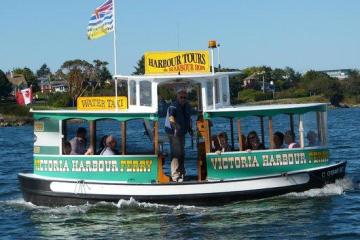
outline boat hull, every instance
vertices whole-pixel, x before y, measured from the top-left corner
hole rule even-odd
[[[335,180],[343,178],[345,175],[346,161],[335,164],[317,168],[274,175],[257,177],[246,179],[224,181],[204,182],[192,182],[161,184],[131,184],[111,182],[87,181],[56,179],[42,177],[38,175],[22,173],[18,175],[22,192],[25,201],[30,202],[36,205],[47,206],[52,206],[75,205],[104,201],[117,203],[121,199],[128,199],[133,198],[139,201],[162,203],[179,204],[214,205],[235,201],[262,198],[274,196],[292,192],[299,192],[314,188],[321,188],[326,184],[335,182]]]

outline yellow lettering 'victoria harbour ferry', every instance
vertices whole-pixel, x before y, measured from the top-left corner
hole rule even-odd
[[[230,91],[229,78],[239,72],[215,72],[211,63],[212,55],[209,51],[178,52],[151,52],[145,54],[146,74],[133,76],[114,75],[115,82],[126,81],[128,88],[127,97],[107,97],[79,98],[77,110],[33,110],[35,136],[33,160],[34,164],[32,173],[19,173],[18,177],[25,201],[38,205],[53,206],[92,203],[102,201],[117,202],[121,199],[133,198],[138,201],[163,203],[216,204],[225,202],[274,196],[292,192],[299,192],[314,188],[319,188],[345,176],[346,161],[332,163],[328,147],[327,122],[327,105],[321,103],[303,104],[236,106],[230,105]],[[197,90],[198,106],[196,110],[197,119],[195,126],[198,138],[196,142],[196,174],[186,176],[182,182],[173,181],[164,171],[164,162],[166,158],[163,141],[159,135],[160,125],[158,88],[165,86],[173,86],[184,84]],[[96,135],[99,121],[109,119],[118,122],[117,126],[121,131],[119,141],[119,152],[115,155],[97,155],[99,139]],[[87,123],[90,155],[70,155],[65,153],[65,143],[69,138],[67,125],[76,119]],[[127,141],[132,138],[129,127],[133,120],[143,121],[151,140],[151,147],[146,152],[134,153],[127,149]],[[277,148],[274,139],[276,120],[280,118],[288,122],[289,135],[297,136],[297,146]],[[213,150],[216,123],[220,118],[230,126],[229,149],[220,152]],[[256,150],[246,148],[245,130],[247,127],[245,119],[249,118],[258,119],[254,124],[258,124],[260,144],[267,148]],[[311,134],[316,141],[310,144],[307,139]],[[312,124],[307,124],[308,119]]]

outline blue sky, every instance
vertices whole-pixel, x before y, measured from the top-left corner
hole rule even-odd
[[[289,66],[301,72],[311,69],[320,70],[343,68],[360,68],[360,1],[356,0],[246,0],[225,0],[221,1],[189,0],[176,1],[162,0],[116,0],[118,52],[118,71],[122,74],[130,74],[137,61],[145,51],[207,49],[207,40],[216,39],[221,45],[221,53],[222,65],[226,67],[243,68],[250,66],[267,65],[273,67],[281,67]],[[92,12],[105,0],[1,0],[0,15],[0,69],[6,71],[18,67],[28,67],[35,71],[44,63],[48,64],[52,71],[56,71],[64,61],[78,58],[90,61],[97,59],[105,60],[110,63],[109,68],[113,72],[112,34],[96,40],[88,41],[86,35],[87,24]]]

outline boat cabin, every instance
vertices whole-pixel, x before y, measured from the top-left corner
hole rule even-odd
[[[196,120],[197,144],[197,174],[191,181],[221,181],[259,176],[313,168],[325,165],[328,162],[326,104],[304,104],[249,106],[230,106],[229,77],[238,73],[219,72],[214,74],[177,75],[115,76],[115,80],[127,81],[128,95],[124,101],[125,109],[91,110],[58,110],[32,111],[34,115],[34,173],[40,176],[65,179],[104,181],[112,181],[131,184],[165,184],[170,182],[170,178],[164,173],[163,165],[166,157],[166,152],[163,147],[166,137],[162,138],[158,136],[164,126],[159,126],[158,105],[158,90],[160,86],[168,84],[183,84],[187,87],[196,88],[198,95],[198,103]],[[63,148],[75,135],[69,136],[69,126],[75,123],[87,129],[88,141],[85,147],[91,150],[89,155],[68,155]],[[107,132],[115,137],[119,151],[116,155],[97,155],[101,139],[110,123],[114,125],[118,132]],[[274,141],[274,130],[289,131],[297,145],[291,149],[285,144],[278,148]],[[221,132],[225,132],[229,147],[224,151],[214,151],[214,141]],[[263,147],[259,149],[250,149],[247,136],[252,128],[257,128],[258,141]],[[106,105],[108,101],[97,100],[88,105]],[[309,131],[314,139],[310,146],[308,138]],[[135,139],[132,135],[141,133]],[[131,124],[139,120],[140,124]],[[105,129],[99,133],[99,128]],[[148,136],[144,136],[144,129]]]

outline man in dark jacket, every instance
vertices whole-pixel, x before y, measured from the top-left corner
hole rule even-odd
[[[185,174],[184,159],[185,136],[188,132],[192,137],[193,133],[191,123],[191,108],[189,104],[186,100],[187,96],[187,93],[185,89],[181,89],[177,91],[177,97],[175,102],[171,103],[167,111],[167,114],[165,122],[165,130],[168,135],[170,141],[171,153],[171,176],[173,181],[182,182]]]

